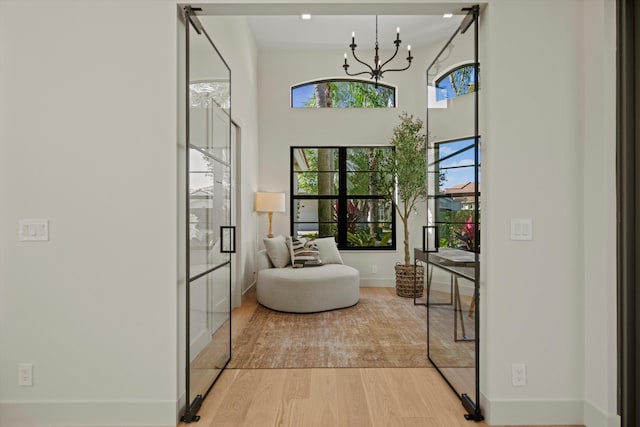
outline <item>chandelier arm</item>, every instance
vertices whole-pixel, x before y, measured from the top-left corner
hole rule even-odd
[[[358,58],[355,53],[355,49],[352,49],[352,55],[356,61],[365,66],[369,69],[371,74],[373,75],[375,72],[375,71],[370,65],[363,61]]]
[[[370,72],[366,71],[355,73],[349,73],[349,72],[345,70],[345,73],[350,76],[356,76],[366,74],[371,76],[372,74]]]
[[[382,72],[383,72],[382,69],[385,65],[392,61],[397,55],[399,48],[399,44],[396,44],[396,49],[393,55],[379,67],[381,71]]]
[[[411,61],[409,61],[408,65],[406,67],[399,69],[391,69],[383,70],[382,74],[383,73],[389,71],[395,72],[404,71],[410,68],[411,64]]]

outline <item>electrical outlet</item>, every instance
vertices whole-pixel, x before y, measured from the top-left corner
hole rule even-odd
[[[19,366],[19,375],[18,382],[19,386],[33,386],[33,365],[30,363],[20,363]]]
[[[517,387],[520,386],[526,386],[527,383],[526,378],[526,365],[522,363],[516,363],[512,365],[512,385]]]
[[[371,270],[372,274],[377,274],[377,264],[376,266],[375,264],[371,266]]]

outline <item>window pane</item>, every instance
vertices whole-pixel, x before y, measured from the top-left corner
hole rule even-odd
[[[338,195],[338,181],[339,177],[337,172],[296,172],[294,175],[294,195]]]
[[[388,175],[385,171],[371,171],[369,172],[351,172],[347,173],[347,193],[351,196],[387,196],[384,193],[384,188],[381,184],[383,182],[384,177]]]
[[[479,237],[478,233],[476,233],[472,217],[469,212],[460,211],[458,212],[450,212],[449,215],[461,221],[449,223],[437,223],[438,229],[439,247],[455,248],[470,251],[474,251]]]
[[[294,235],[307,235],[311,237],[325,237],[337,235],[337,205],[338,201],[335,199],[309,199],[305,200],[295,200],[293,204],[294,212]]]
[[[347,239],[348,247],[392,247],[393,245],[392,237],[393,237],[392,223],[373,223],[351,222],[348,224]]]
[[[391,200],[387,199],[349,199],[347,202],[347,223],[360,222],[391,222],[393,213]]]
[[[291,108],[395,108],[396,91],[394,87],[378,83],[377,88],[374,83],[365,81],[342,79],[335,79],[331,80],[317,81],[294,86],[291,90]]]
[[[471,64],[467,64],[456,68],[436,81],[436,101],[439,101],[465,95],[475,91],[475,67]]]
[[[474,165],[475,167],[474,148],[474,140],[468,139],[443,143],[438,143],[437,148],[438,167],[436,169],[440,175],[439,178],[440,193],[472,193],[476,190],[472,186],[475,180]]]
[[[349,195],[385,195],[383,189],[382,182],[389,180],[389,172],[383,167],[384,161],[393,154],[391,147],[370,147],[368,148],[351,148],[347,149],[347,191]]]
[[[293,170],[302,172],[311,171],[336,171],[339,169],[338,164],[338,158],[339,154],[337,148],[293,148]]]
[[[337,242],[338,231],[337,233],[338,227],[337,223],[293,223],[293,235],[300,237],[316,238],[327,237],[333,237]]]
[[[438,190],[434,196],[435,222],[438,226],[438,246],[474,251],[478,242],[479,233],[475,232],[475,222],[479,222],[479,218],[476,218],[475,201],[476,190],[480,191],[480,184],[475,182],[475,160],[474,139],[459,140],[439,142],[435,144],[435,156],[438,160],[434,164],[433,177],[438,179]]]
[[[391,156],[392,152],[392,147],[366,147],[364,148],[347,148],[347,167],[349,171],[368,171],[380,169],[380,165],[383,158]]]

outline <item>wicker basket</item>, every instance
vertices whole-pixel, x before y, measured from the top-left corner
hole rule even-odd
[[[400,263],[395,264],[396,280],[396,295],[403,297],[417,298],[423,296],[424,284],[424,266],[420,264],[418,265],[407,265]]]

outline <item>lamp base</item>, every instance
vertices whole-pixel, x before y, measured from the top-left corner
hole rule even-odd
[[[268,212],[268,225],[269,223],[268,229],[268,233],[267,237],[269,238],[273,238],[272,227],[272,222],[273,212]]]

